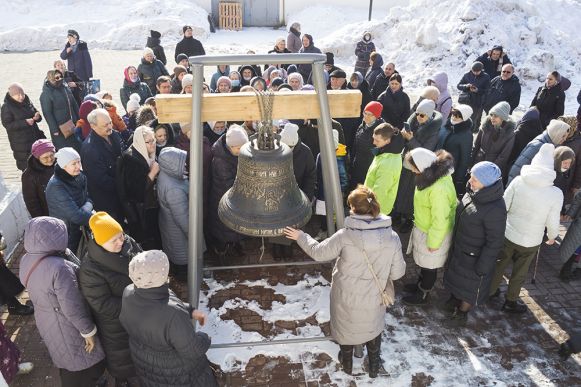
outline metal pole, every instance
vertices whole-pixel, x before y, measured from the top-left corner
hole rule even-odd
[[[300,343],[309,343],[314,342],[329,341],[333,340],[333,337],[323,337],[304,338],[296,339],[286,339],[266,341],[248,342],[226,343],[211,344],[210,349],[218,349],[224,348],[243,347],[263,346],[272,345],[280,345]]]
[[[282,263],[254,264],[238,265],[211,267],[203,267],[202,270],[205,271],[211,271],[236,270],[242,269],[265,268],[271,267],[292,266],[312,266],[323,265],[331,263],[334,263],[334,260],[321,262],[317,261],[284,262]]]
[[[537,283],[536,282],[536,276],[539,259],[540,254],[541,246],[539,246],[536,256],[535,264],[534,269],[533,276],[531,282],[533,284]]]
[[[369,12],[368,21],[371,21],[372,13],[373,0],[370,0],[369,8]]]
[[[203,130],[202,125],[202,95],[203,73],[203,65],[195,63],[192,67],[193,77],[191,130],[190,143],[189,184],[189,229],[188,236],[189,240],[188,249],[188,297],[191,307],[198,308],[199,294],[202,279],[203,253],[203,172],[202,164],[203,162],[202,134]]]
[[[225,65],[239,65],[240,63],[249,64],[262,64],[270,62],[273,58],[272,54],[264,54],[248,55],[237,54],[235,55],[210,55],[190,57],[190,64],[201,64],[206,66],[211,65],[216,65],[220,64]],[[290,53],[286,54],[277,54],[276,59],[277,63],[310,64],[317,61],[325,61],[327,57],[323,54],[311,53]]]
[[[318,120],[318,133],[320,148],[327,214],[328,235],[334,234],[335,228],[333,222],[333,207],[336,218],[335,221],[338,228],[343,228],[344,220],[344,215],[343,200],[340,188],[340,184],[336,156],[336,151],[334,147],[332,135],[332,124],[323,69],[324,61],[315,61],[312,66],[312,74],[315,88],[319,99],[320,111],[321,115]]]

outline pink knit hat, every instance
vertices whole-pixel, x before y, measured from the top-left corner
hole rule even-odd
[[[50,152],[55,152],[55,148],[53,144],[50,140],[46,139],[39,139],[33,143],[31,148],[31,152],[34,157],[38,159],[39,157],[45,153]]]

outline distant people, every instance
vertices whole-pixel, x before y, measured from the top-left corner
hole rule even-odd
[[[217,383],[206,354],[212,342],[206,333],[194,330],[193,319],[203,326],[206,320],[206,315],[180,300],[168,286],[169,261],[164,252],[157,250],[149,250],[136,255],[129,264],[128,275],[132,282],[124,291],[120,317],[121,323],[128,333],[131,355],[142,387],[177,386],[194,386],[217,387]]]
[[[55,159],[55,148],[51,141],[46,139],[41,139],[34,142],[31,148],[32,153],[28,160],[26,169],[22,175],[22,193],[25,204],[29,213],[32,218],[40,216],[49,216],[49,211],[45,193],[48,182],[54,173]]]
[[[77,31],[70,29],[67,34],[67,42],[60,55],[61,59],[68,60],[68,69],[76,74],[82,81],[87,82],[93,77],[93,69],[91,57],[88,48],[87,43],[81,40]]]
[[[151,48],[155,57],[159,60],[165,65],[167,65],[167,60],[165,54],[164,48],[160,44],[161,33],[154,30],[150,30],[150,35],[147,39],[146,47]]]
[[[540,113],[536,107],[530,107],[524,114],[518,122],[515,131],[515,139],[513,147],[508,160],[508,165],[512,165],[529,142],[542,133],[544,130],[540,120]]]
[[[78,112],[79,108],[69,88],[64,86],[63,75],[61,71],[57,70],[49,70],[40,95],[40,100],[42,111],[50,132],[51,139],[57,150],[64,147],[71,147],[80,152],[81,144],[74,134],[75,123],[79,120]]]
[[[556,71],[551,71],[546,77],[545,84],[541,87],[539,87],[531,103],[531,107],[534,106],[539,110],[541,122],[544,128],[548,125],[551,119],[556,119],[564,114],[565,104],[565,94],[560,85],[561,79],[560,73]]]
[[[81,168],[81,159],[79,155],[73,148],[66,147],[59,150],[55,155],[57,162],[54,169],[54,174],[49,181],[46,188],[46,199],[50,216],[56,218],[60,219],[65,223],[68,234],[68,247],[73,253],[77,253],[77,249],[82,236],[80,227],[84,226],[88,226],[88,222],[93,210],[93,205],[88,196],[87,183],[87,179]]]
[[[506,54],[502,46],[496,44],[493,48],[477,58],[476,60],[483,64],[483,69],[490,77],[492,79],[501,75],[501,70],[504,65],[512,63]]]
[[[287,49],[292,53],[298,53],[302,47],[301,36],[301,26],[299,22],[294,22],[289,29],[289,32],[287,36],[286,45]]]
[[[365,74],[365,78],[370,85],[374,85],[377,78],[383,71],[383,60],[382,56],[378,53],[374,51],[370,54],[369,59],[369,68]]]
[[[503,176],[507,176],[510,166],[508,161],[514,142],[515,137],[514,133],[515,123],[510,117],[510,106],[507,102],[501,101],[490,110],[475,139],[472,154],[472,165],[482,161],[489,161],[495,163],[501,170]]]
[[[58,59],[53,63],[54,69],[60,70],[64,77],[64,83],[70,88],[75,99],[79,107],[83,101],[83,97],[85,93],[86,85],[74,72],[67,69],[65,61],[61,59]]]
[[[495,105],[499,102],[504,101],[508,102],[511,108],[510,111],[511,115],[518,106],[520,102],[521,91],[520,80],[514,73],[514,66],[511,64],[505,64],[502,68],[501,75],[493,78],[491,81],[483,102],[483,108],[486,113]]]
[[[225,77],[229,77],[230,73],[230,66],[228,65],[218,65],[216,66],[217,70],[212,76],[210,83],[210,89],[215,92],[217,89],[217,82],[219,78],[225,76]]]
[[[551,245],[555,244],[555,238],[559,235],[560,213],[563,201],[563,195],[560,190],[552,185],[555,177],[553,154],[554,150],[553,144],[543,144],[533,159],[530,165],[524,165],[521,172],[507,188],[504,195],[508,215],[507,219],[504,246],[498,259],[490,290],[490,297],[498,297],[500,293],[499,286],[503,279],[506,267],[512,263],[512,269],[509,281],[508,288],[502,310],[506,312],[519,314],[526,312],[527,308],[519,299],[520,291],[525,280],[531,263],[537,254],[543,239],[546,230],[547,240],[546,244]]]
[[[392,281],[401,278],[405,273],[405,262],[403,258],[401,243],[397,234],[392,230],[389,217],[380,214],[379,204],[374,193],[366,187],[360,186],[349,194],[347,201],[350,208],[350,215],[345,220],[345,227],[320,244],[306,233],[289,227],[284,231],[287,238],[295,240],[308,256],[318,261],[329,261],[339,257],[334,268],[331,289],[331,334],[340,346],[339,358],[343,371],[348,374],[352,373],[354,346],[363,344],[367,346],[369,361],[368,373],[371,378],[377,378],[381,365],[381,334],[384,330],[386,306],[382,301],[382,294]]]
[[[182,28],[183,32],[183,39],[179,42],[177,44],[175,48],[174,58],[177,64],[181,64],[178,61],[178,55],[183,53],[188,57],[195,56],[204,55],[206,54],[203,46],[201,42],[193,37],[193,30],[191,26],[187,25]]]
[[[369,60],[372,52],[376,51],[375,45],[372,41],[372,36],[370,32],[366,31],[363,35],[362,39],[357,44],[355,49],[356,61],[354,71],[359,71],[362,75],[366,74],[370,66]]]
[[[79,272],[79,287],[91,310],[97,326],[98,336],[106,355],[107,370],[115,379],[115,387],[129,387],[128,380],[136,376],[129,348],[129,337],[119,320],[121,309],[123,290],[132,283],[128,275],[129,263],[133,257],[142,251],[141,247],[129,236],[124,233],[120,224],[105,212],[97,212],[89,219],[89,224],[93,237],[88,241],[87,254],[83,258]]]
[[[105,355],[97,335],[98,331],[87,305],[79,289],[77,275],[79,260],[67,250],[67,227],[63,221],[52,217],[38,217],[29,221],[25,228],[24,241],[25,254],[20,261],[20,279],[27,288],[31,300],[35,306],[35,321],[42,340],[48,349],[52,362],[59,370],[62,387],[94,387],[105,370]]]
[[[437,149],[443,149],[450,153],[454,160],[454,172],[452,175],[457,193],[463,196],[466,189],[466,183],[468,179],[467,173],[472,163],[472,143],[473,141],[471,116],[473,111],[469,105],[458,104],[453,107],[449,118],[440,132],[441,137]]]
[[[448,89],[448,75],[444,72],[439,72],[428,78],[427,82],[428,86],[433,86],[437,87],[440,93],[437,101],[436,101],[436,110],[442,114],[442,122],[447,122],[450,112],[452,108],[452,99]]]
[[[377,100],[380,95],[385,91],[389,85],[389,80],[393,74],[397,73],[394,63],[390,62],[385,65],[383,72],[378,75],[376,79],[374,84],[369,84],[371,95],[373,100]],[[365,75],[364,73],[361,74]]]
[[[376,99],[383,105],[382,117],[386,122],[401,130],[404,128],[404,124],[407,120],[410,114],[410,100],[408,95],[403,91],[402,82],[402,78],[398,73],[394,73],[389,80],[389,87]]]
[[[483,109],[483,100],[489,86],[491,77],[487,73],[483,71],[484,66],[482,62],[477,61],[472,64],[470,71],[464,74],[457,87],[461,92],[458,98],[458,103],[470,105],[473,110],[473,116],[471,117],[474,125],[473,130],[474,134],[479,131]]]
[[[147,99],[153,96],[152,92],[147,84],[141,81],[139,77],[137,69],[133,66],[127,66],[124,71],[124,79],[123,86],[120,90],[120,98],[124,109],[127,109],[127,104],[132,94],[137,94],[140,96],[139,105],[143,104]]]
[[[184,75],[188,74],[186,67],[185,67],[181,65],[176,65],[178,66],[174,67],[174,72],[171,79],[171,93],[174,94],[180,94],[182,90],[182,85],[181,83]]]
[[[302,43],[302,47],[300,48],[299,53],[316,53],[321,54],[321,50],[315,46],[312,35],[304,33],[301,39]],[[298,64],[298,71],[302,76],[304,81],[308,83],[310,78],[312,69],[312,65],[308,64]]]
[[[414,261],[421,271],[415,283],[405,285],[404,290],[410,294],[402,299],[404,303],[411,306],[426,305],[429,301],[429,294],[433,290],[437,277],[437,270],[442,267],[446,262],[452,242],[457,202],[456,194],[451,176],[453,161],[451,155],[445,151],[440,150],[435,153],[425,148],[417,147],[407,153],[404,160],[404,166],[416,175],[416,187],[414,195],[414,226],[408,246],[408,253],[412,253]]]
[[[454,325],[461,326],[465,325],[468,319],[468,312],[475,306],[481,305],[487,301],[491,282],[494,271],[496,260],[503,246],[506,223],[506,208],[503,197],[504,192],[501,171],[494,163],[484,161],[472,166],[467,192],[458,204],[451,252],[444,275],[444,285],[452,293],[446,305],[450,321]]]
[[[148,47],[146,47],[143,52],[143,55],[140,63],[137,69],[139,78],[147,84],[154,97],[157,93],[156,82],[159,77],[164,76],[170,76],[164,64],[160,60],[156,58],[152,49]]]
[[[378,101],[371,101],[365,108],[363,114],[363,120],[356,132],[354,137],[352,149],[349,149],[352,159],[350,175],[350,187],[354,189],[360,184],[364,183],[369,167],[374,159],[373,148],[373,137],[374,131],[377,127],[385,122],[382,118],[382,113],[383,107]]]
[[[4,103],[1,108],[1,122],[6,130],[11,149],[18,169],[23,172],[26,168],[32,145],[36,140],[45,138],[44,134],[39,128],[37,123],[42,121],[42,117],[32,103],[30,99],[25,93],[21,84],[13,83],[8,87],[8,91],[4,99]]]

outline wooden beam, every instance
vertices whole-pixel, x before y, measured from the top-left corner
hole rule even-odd
[[[202,103],[202,122],[213,121],[230,121],[261,120],[256,94],[249,92],[237,92],[224,94],[203,94]],[[295,91],[291,92],[275,92],[272,119],[279,119],[284,118],[289,119],[318,118],[320,113],[318,97],[315,91]],[[191,122],[192,101],[191,95],[163,95],[159,94],[155,97],[159,123]],[[359,90],[327,90],[332,118],[359,117],[360,113],[360,108],[362,96]]]

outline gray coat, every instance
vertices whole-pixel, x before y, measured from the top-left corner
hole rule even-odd
[[[85,344],[84,337],[96,334],[96,327],[83,297],[78,287],[77,277],[78,265],[58,255],[67,248],[68,238],[65,223],[59,219],[46,217],[37,217],[28,222],[25,230],[24,245],[26,252],[20,263],[20,279],[24,284],[30,273],[27,286],[30,297],[35,307],[34,313],[37,327],[55,366],[70,371],[79,371],[89,368],[105,358],[103,350],[97,338],[95,347],[92,353],[87,353],[84,348]],[[33,271],[33,266],[41,260]]]
[[[491,122],[490,117],[486,117],[485,121],[483,122],[475,140],[472,152],[472,165],[482,161],[490,161],[497,165],[505,177],[508,170],[508,160],[514,144],[515,138],[514,132],[516,124],[512,119],[503,122],[499,129],[495,128]]]
[[[514,178],[520,175],[521,170],[524,165],[530,165],[534,157],[538,152],[543,144],[547,143],[549,144],[553,144],[549,136],[546,130],[536,137],[530,142],[524,148],[512,166],[509,173],[508,178],[507,186],[511,183]]]
[[[566,233],[563,241],[560,247],[560,257],[562,262],[566,262],[575,252],[581,245],[581,191],[576,194],[570,207],[567,213],[573,220]]]
[[[381,305],[381,295],[367,264],[364,254],[365,250],[383,289],[389,280],[400,279],[405,273],[405,266],[400,239],[391,227],[391,218],[382,215],[374,219],[368,215],[351,215],[345,219],[345,227],[323,242],[319,243],[303,232],[297,241],[299,245],[309,256],[318,261],[327,261],[337,258],[331,286],[330,323],[332,336],[340,345],[354,345],[364,343],[378,336],[384,329],[385,306]]]
[[[172,263],[180,265],[186,265],[188,261],[188,245],[189,215],[188,211],[189,207],[188,203],[189,193],[189,181],[184,176],[187,156],[187,152],[173,147],[163,148],[160,154],[158,160],[160,168],[157,184],[157,192],[160,209],[159,214],[159,223],[164,250]]]

